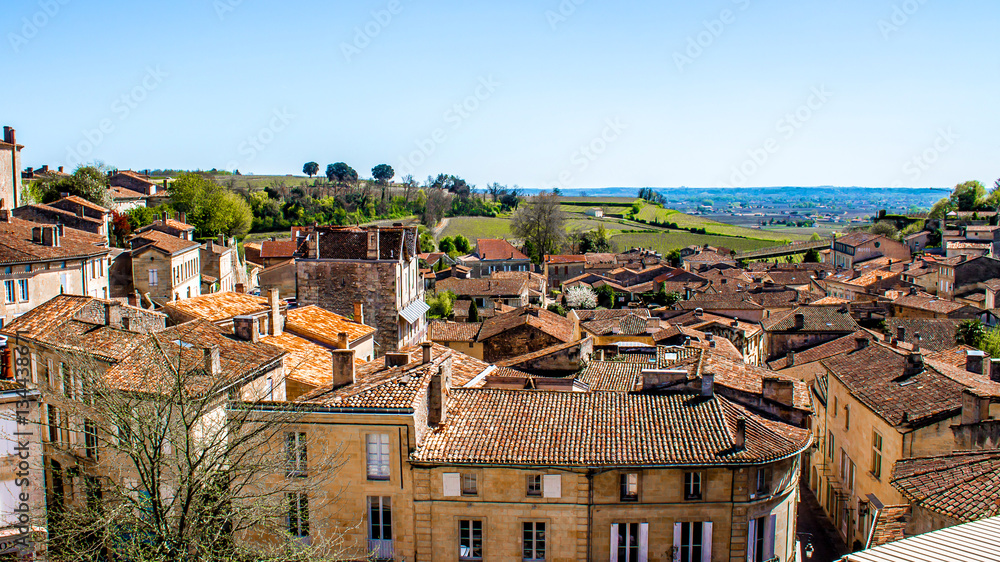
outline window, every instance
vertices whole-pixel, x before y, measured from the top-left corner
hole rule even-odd
[[[841,471],[840,469],[841,482],[843,486],[853,493],[854,489],[855,473],[855,464],[842,448],[841,451]]]
[[[849,430],[850,428],[850,405],[845,405],[844,407],[845,421],[845,430]]]
[[[835,447],[835,439],[832,431],[828,431],[827,456],[829,460],[833,461],[834,457]]]
[[[392,528],[391,497],[368,497],[369,529],[369,539],[375,541],[392,541]]]
[[[389,468],[389,434],[368,434],[366,441],[367,475],[369,480],[388,480],[390,475]]]
[[[459,525],[459,541],[460,543],[459,560],[481,560],[483,557],[483,522],[480,520],[460,520]]]
[[[303,432],[286,432],[286,455],[288,472],[288,476],[305,476],[307,469],[307,451],[306,434]]]
[[[774,539],[776,516],[771,515],[756,518],[750,520],[749,528],[748,547],[748,561],[753,562],[763,562],[774,558]]]
[[[612,543],[611,562],[636,562],[646,559],[647,555],[648,523],[618,523],[612,525]]]
[[[526,561],[545,561],[545,536],[546,524],[543,522],[523,522],[522,547],[522,560]]]
[[[305,537],[309,536],[309,519],[308,498],[306,494],[302,492],[292,492],[286,494],[289,509],[288,516],[288,529],[290,534],[297,537]]]
[[[8,304],[16,303],[15,281],[11,280],[6,280],[8,281],[4,281],[5,288],[6,302]]]
[[[268,377],[266,380],[266,384],[265,393],[268,401],[273,400],[274,386],[274,382],[272,377]]]
[[[158,286],[158,269],[148,269],[148,277],[149,279],[148,284],[151,286]]]
[[[837,417],[837,413],[839,409],[839,399],[835,395],[834,400],[834,406],[832,410],[833,416],[835,418]]]
[[[89,458],[97,458],[97,430],[95,424],[89,420],[85,420],[84,423],[85,445],[85,455]]]
[[[48,405],[48,415],[49,437],[49,441],[53,443],[58,443],[59,441],[60,433],[58,423],[59,416],[57,408],[51,405]]]
[[[768,467],[761,467],[756,469],[755,473],[754,492],[750,497],[757,497],[769,495],[771,491],[771,469]]]
[[[29,300],[29,296],[28,279],[22,279],[17,282],[18,284],[20,300],[23,302],[27,302]]]
[[[881,478],[882,456],[882,444],[883,438],[878,432],[873,430],[872,443],[872,456],[871,471],[872,475],[879,479]]]
[[[711,559],[711,522],[683,522],[675,524],[675,545],[679,553],[679,558],[674,558],[682,562],[700,562]]]
[[[639,473],[624,473],[620,475],[620,501],[638,501],[638,487]]]
[[[527,475],[527,496],[542,496],[542,475],[538,474]]]
[[[698,500],[702,499],[702,476],[700,472],[685,472],[684,481],[684,496],[685,500]]]
[[[466,496],[476,496],[478,493],[477,478],[477,474],[473,473],[463,473],[461,476],[461,495]]]

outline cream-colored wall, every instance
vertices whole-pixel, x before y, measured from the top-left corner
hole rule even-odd
[[[14,280],[17,303],[6,303],[6,289],[0,282],[0,315],[6,323],[62,293],[91,296],[97,298],[107,298],[109,294],[109,273],[110,263],[107,256],[86,260],[66,260],[64,269],[62,260],[30,264],[31,271],[26,271],[27,265],[11,265],[11,273],[5,273],[8,266],[0,267],[0,281]],[[28,301],[22,300],[19,288],[16,283],[20,279],[28,279]]]
[[[168,256],[152,248],[141,250],[132,259],[133,275],[133,283],[136,290],[143,294],[148,292],[153,299],[165,301],[188,298],[188,289],[190,288],[192,297],[201,295],[200,271],[200,253],[198,245],[189,250],[172,256]],[[193,274],[184,275],[179,282],[175,284],[173,270],[174,266],[183,266],[186,262],[194,260]],[[154,286],[149,286],[149,269],[158,269],[158,284]]]

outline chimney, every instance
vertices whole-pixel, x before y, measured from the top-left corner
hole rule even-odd
[[[332,361],[332,377],[333,387],[337,388],[355,383],[355,350],[351,349],[338,349],[331,351]]]
[[[702,372],[701,391],[701,395],[705,397],[709,397],[713,396],[714,392],[714,380],[715,376],[714,373],[706,372]]]
[[[426,341],[421,343],[422,351],[422,364],[426,365],[430,363],[432,359],[432,342]]]
[[[242,283],[236,283],[234,286],[234,291],[237,293],[245,293],[245,285]]]
[[[385,367],[390,368],[400,366],[404,366],[409,363],[410,357],[408,353],[402,352],[390,352],[385,354]]]
[[[918,352],[914,352],[906,355],[906,362],[904,369],[903,378],[911,377],[924,371],[924,366],[922,354]]]
[[[105,326],[120,326],[122,321],[121,312],[121,308],[118,302],[114,301],[104,302]]]
[[[795,365],[795,352],[794,350],[787,352],[787,366],[790,367]]]
[[[996,382],[1000,382],[1000,359],[990,359],[990,370],[989,374],[992,381]]]
[[[59,166],[58,168],[58,172],[63,173],[64,171],[64,166]]]
[[[983,370],[985,354],[981,351],[975,350],[967,350],[965,367],[966,371],[976,374],[983,374]]]
[[[236,338],[243,341],[258,342],[260,336],[256,320],[251,316],[247,315],[235,316],[233,320],[234,332]]]
[[[695,309],[694,314],[697,317],[701,317],[703,314],[703,309],[700,307],[699,307]]]
[[[781,379],[773,377],[764,377],[762,381],[764,398],[780,403],[787,406],[794,406],[794,382],[791,380]]]
[[[363,302],[354,302],[354,306],[353,319],[355,323],[364,324],[364,316],[363,318],[364,307]]]
[[[910,286],[908,290],[908,294],[911,295],[916,295],[917,293],[917,287],[915,286]]]
[[[206,250],[210,252],[212,252],[214,248],[214,244],[213,240],[208,240],[206,243]]]
[[[217,345],[213,345],[204,349],[204,369],[207,374],[214,375],[220,375],[221,369],[219,348]]]
[[[449,392],[449,381],[447,376],[440,369],[430,377],[428,392],[428,426],[437,426],[446,421],[447,417],[447,399]]]
[[[734,436],[734,448],[741,450],[745,448],[746,432],[746,417],[741,416],[737,419],[736,426],[736,430]]]
[[[371,260],[375,260],[379,259],[379,229],[376,227],[367,231],[367,250],[366,259]]]
[[[41,226],[41,241],[42,245],[50,247],[60,247],[59,234],[58,226]]]
[[[4,126],[4,142],[16,145],[16,138],[15,129],[8,126]]]
[[[131,327],[131,318],[127,316],[123,316],[121,319],[121,324],[122,328],[126,331],[130,331]]]
[[[962,425],[978,424],[989,417],[989,411],[990,401],[989,397],[984,397],[967,388],[962,393]]]
[[[859,351],[864,349],[868,347],[869,342],[868,338],[864,337],[855,337],[856,345],[856,350]]]
[[[270,334],[273,336],[281,336],[283,326],[280,308],[279,290],[276,288],[270,288],[268,291],[268,302],[270,310],[269,316],[270,326]]]
[[[0,222],[4,222],[8,223],[11,222],[12,214],[11,209],[5,208],[0,208]]]
[[[347,332],[339,332],[337,338],[337,349],[349,349],[350,345],[349,344],[349,336]]]
[[[794,318],[794,328],[798,330],[804,329],[804,313],[795,313]]]
[[[905,342],[906,328],[902,326],[898,326],[897,328],[897,332],[896,339],[897,339],[901,342]]]
[[[168,212],[166,211],[165,210],[162,214],[162,222],[164,225],[168,221],[170,217]]]
[[[219,234],[218,237],[217,244],[223,247],[228,247],[225,234]]]
[[[164,192],[166,192],[168,188],[168,181],[165,177],[162,181],[162,188]],[[153,189],[155,193],[155,185],[153,188]]]
[[[655,333],[660,330],[660,317],[651,317],[646,319],[646,329],[647,333]]]

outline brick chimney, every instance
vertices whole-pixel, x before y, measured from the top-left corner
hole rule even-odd
[[[431,362],[432,358],[432,342],[426,341],[421,343],[422,352],[421,363],[425,365]]]
[[[214,375],[219,375],[221,371],[221,367],[219,347],[217,345],[213,345],[204,349],[204,369],[207,374]]]
[[[242,283],[236,283],[234,286],[234,292],[239,293],[245,293],[245,285]]]
[[[715,374],[710,372],[703,372],[701,382],[701,395],[705,397],[710,397],[714,395],[714,384]]]
[[[983,370],[985,354],[981,351],[975,350],[966,350],[966,360],[965,367],[966,371],[976,374],[983,374]]]
[[[115,301],[104,302],[105,324],[107,326],[112,326],[116,327],[120,326],[122,322],[121,313],[121,308],[119,303]]]
[[[355,323],[364,324],[364,314],[363,316],[364,309],[364,303],[359,301],[354,303],[353,319]]]
[[[337,349],[347,349],[350,347],[349,342],[349,336],[347,332],[339,332],[337,338]]]
[[[9,126],[4,126],[4,142],[11,144],[16,145],[16,136],[15,129]]]
[[[446,363],[437,369],[435,373],[431,375],[428,388],[427,402],[428,408],[428,426],[437,426],[447,421],[447,402],[450,391],[450,358]]]
[[[800,330],[804,329],[804,313],[795,313],[794,318],[794,329]]]
[[[259,332],[256,320],[251,316],[247,315],[235,316],[233,320],[234,329],[234,333],[237,339],[244,341],[256,342],[259,341]]]
[[[764,377],[762,381],[763,391],[764,398],[780,403],[787,406],[794,406],[794,381],[772,377]]]
[[[403,352],[390,352],[385,354],[385,367],[388,368],[408,365],[410,358],[409,353]]]
[[[896,339],[900,342],[905,342],[906,330],[906,328],[902,326],[898,326],[897,328],[897,332]]]
[[[795,365],[795,352],[794,350],[787,352],[787,367],[791,367]]]
[[[990,369],[989,373],[990,379],[995,382],[1000,382],[1000,359],[990,359]]]
[[[646,319],[646,333],[655,333],[660,330],[660,317],[651,317]]]
[[[855,337],[856,346],[856,350],[860,351],[868,347],[869,342],[868,338],[864,337]]]
[[[351,349],[338,349],[336,350],[331,350],[332,362],[332,380],[334,388],[341,387],[355,383],[355,350]]]
[[[745,448],[746,434],[746,417],[740,416],[737,420],[736,425],[736,429],[733,442],[734,448],[741,450]]]
[[[922,354],[918,352],[914,352],[906,355],[906,363],[904,367],[903,378],[911,377],[924,371],[924,364]]]
[[[367,248],[366,259],[371,260],[375,260],[379,259],[380,252],[379,243],[380,243],[379,236],[379,229],[375,227],[367,230]]]
[[[270,335],[275,336],[281,336],[283,327],[283,319],[281,315],[279,292],[278,288],[272,288],[268,290],[269,318]]]
[[[962,424],[966,425],[979,423],[989,418],[989,411],[990,401],[989,397],[982,396],[968,388],[962,391]]]

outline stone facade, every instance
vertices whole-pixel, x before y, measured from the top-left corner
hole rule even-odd
[[[16,143],[15,130],[9,127],[4,127],[4,135],[0,147],[0,203],[2,208],[13,209],[19,205],[19,199],[22,187],[21,172],[21,151],[23,146]]]
[[[522,325],[505,331],[492,337],[482,340],[484,361],[495,362],[540,350],[544,348],[565,343],[557,338],[539,329],[529,325]]]

